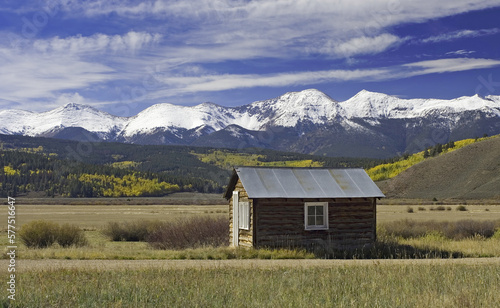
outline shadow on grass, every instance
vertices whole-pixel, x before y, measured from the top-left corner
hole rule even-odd
[[[394,242],[382,242],[380,241],[371,246],[355,249],[337,249],[326,247],[317,246],[315,247],[307,247],[307,250],[315,254],[316,258],[335,259],[423,259],[446,258],[460,258],[464,257],[462,253],[454,251],[449,251],[427,248],[418,248],[408,245],[404,245]]]

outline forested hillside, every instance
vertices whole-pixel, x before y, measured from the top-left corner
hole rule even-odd
[[[370,167],[382,162],[376,159],[336,158],[258,149],[247,149],[239,151],[235,149],[217,149],[202,147],[174,146],[148,146],[100,142],[81,142],[43,138],[0,135],[0,147],[1,163],[0,174],[2,195],[26,194],[30,192],[41,192],[47,196],[92,197],[125,196],[160,196],[173,191],[222,192],[228,180],[232,167],[238,165],[246,165],[312,167]]]
[[[60,160],[51,155],[37,154],[18,151],[0,151],[0,162],[3,167],[0,171],[0,195],[4,197],[9,196],[13,197],[31,192],[44,192],[46,196],[87,197],[161,196],[181,189],[179,185],[169,183],[167,177],[151,173],[138,172],[106,166],[94,165],[74,161]]]

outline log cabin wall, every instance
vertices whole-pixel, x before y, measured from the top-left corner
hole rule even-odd
[[[255,215],[255,246],[262,247],[290,247],[318,245],[336,249],[353,249],[372,245],[376,239],[376,198],[350,199],[276,199],[253,199],[253,208]],[[304,221],[304,202],[328,202],[328,208],[329,226],[328,230],[305,230]]]
[[[253,241],[254,224],[253,205],[253,199],[249,198],[247,193],[241,181],[239,178],[233,191],[239,191],[239,202],[250,202],[250,222],[249,226],[250,226],[249,230],[239,229],[238,233],[239,235],[239,246],[250,247],[254,246]],[[229,201],[229,242],[231,246],[233,242],[233,198],[231,197]]]

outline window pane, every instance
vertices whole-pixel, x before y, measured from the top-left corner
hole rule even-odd
[[[316,219],[316,225],[324,225],[324,221],[323,216],[317,216]]]
[[[315,225],[315,217],[313,216],[308,216],[307,223],[309,225]]]
[[[316,206],[316,215],[318,215],[323,216],[323,208],[324,210],[323,206]]]
[[[308,206],[308,216],[312,216],[310,215],[314,216],[315,214],[315,206]]]

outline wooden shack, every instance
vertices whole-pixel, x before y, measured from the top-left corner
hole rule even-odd
[[[351,249],[370,246],[376,241],[376,200],[384,195],[363,169],[286,168],[238,167],[234,169],[224,196],[229,202],[229,213],[230,219],[229,230],[231,246],[258,247],[312,247],[312,245],[319,245],[335,249]]]

